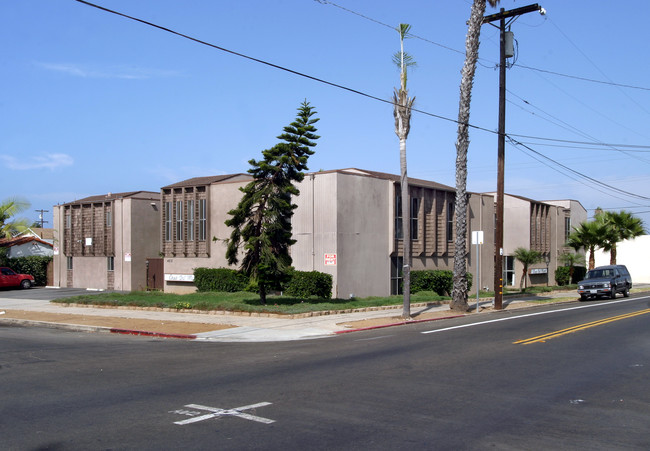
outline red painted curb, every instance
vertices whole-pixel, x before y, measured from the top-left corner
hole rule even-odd
[[[121,329],[115,328],[111,328],[109,332],[114,333],[129,335],[148,336],[166,338],[190,339],[194,339],[198,338],[194,335],[180,334],[174,334],[154,332],[133,330]]]
[[[466,315],[455,315],[452,316],[437,318],[417,320],[407,321],[383,325],[373,326],[362,328],[353,329],[337,331],[333,332],[336,334],[341,334],[369,330],[385,328],[404,325],[421,323],[462,317]]]

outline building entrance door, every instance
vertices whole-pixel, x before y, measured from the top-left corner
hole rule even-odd
[[[164,260],[161,258],[151,258],[147,260],[147,290],[164,290]]]

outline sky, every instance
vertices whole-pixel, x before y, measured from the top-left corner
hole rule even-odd
[[[0,152],[1,200],[20,195],[32,204],[23,215],[33,222],[44,209],[45,227],[52,224],[52,206],[103,193],[144,190],[159,191],[161,187],[193,177],[247,172],[250,161],[278,142],[277,136],[295,119],[300,104],[306,100],[317,112],[319,141],[307,165],[311,171],[356,168],[399,174],[399,149],[390,99],[399,82],[399,70],[392,62],[392,55],[399,50],[398,24],[407,23],[413,28],[404,48],[418,64],[408,72],[408,88],[415,101],[407,145],[408,176],[455,186],[455,171],[458,103],[470,1],[308,0],[93,0],[96,4],[199,40],[203,43],[71,0],[4,0],[0,2],[1,29]],[[650,59],[648,53],[650,3],[645,0],[626,0],[623,7],[600,0],[540,0],[546,14],[528,13],[509,23],[515,39],[516,54],[507,71],[506,133],[514,139],[506,144],[505,192],[538,200],[574,199],[580,201],[591,217],[596,208],[633,211],[650,228]],[[468,190],[475,192],[496,191],[497,159],[499,29],[487,24],[482,26],[479,58],[471,103]],[[499,7],[508,10],[532,4],[518,0],[502,0]],[[488,5],[486,14],[499,12]]]

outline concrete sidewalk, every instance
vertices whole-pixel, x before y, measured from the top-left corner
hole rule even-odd
[[[235,315],[231,312],[189,313],[154,309],[144,309],[67,306],[40,299],[15,299],[3,298],[0,291],[0,314],[0,323],[53,327],[79,331],[106,332],[173,338],[182,338],[212,342],[261,342],[298,340],[331,337],[341,333],[463,316],[449,310],[448,304],[415,304],[411,306],[412,321],[401,320],[402,306],[369,309],[348,313],[325,314],[295,318],[259,314],[254,316]],[[508,310],[528,306],[531,300],[544,300],[553,299],[557,302],[578,301],[574,291],[504,299],[504,308]],[[480,299],[481,314],[492,312],[492,299]],[[173,332],[182,322],[192,332],[186,333]],[[470,309],[465,315],[476,314],[476,302],[470,298]],[[129,327],[120,327],[126,320]],[[39,314],[46,319],[39,321]],[[89,318],[93,321],[83,321]]]

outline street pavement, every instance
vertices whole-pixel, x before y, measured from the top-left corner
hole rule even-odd
[[[434,320],[462,316],[449,310],[449,305],[435,305],[415,304],[410,308],[414,321],[400,320],[402,306],[379,309],[375,308],[347,313],[320,314],[313,316],[292,318],[275,315],[244,316],[228,312],[190,313],[152,309],[144,309],[68,306],[50,302],[51,299],[79,294],[86,290],[41,288],[17,292],[0,291],[0,322],[24,325],[35,325],[93,332],[113,332],[173,338],[189,338],[199,341],[226,342],[264,342],[324,338],[361,329],[401,325],[417,321],[419,317]],[[3,316],[3,310],[17,310],[72,315],[89,315],[106,318],[106,326],[83,326],[49,320],[45,323],[29,320],[11,319]],[[235,326],[230,328],[185,335],[166,333],[164,322],[185,322]],[[117,330],[110,324],[113,318],[152,320],[161,322],[156,331],[128,330]],[[563,302],[579,299],[574,291],[504,299],[504,307],[511,308],[531,300],[554,299]],[[480,299],[480,310],[487,316],[491,310],[492,299]],[[470,299],[469,315],[476,311],[476,302]],[[348,324],[363,321],[372,325],[355,327]]]

